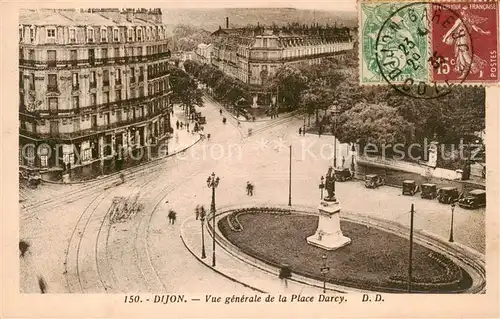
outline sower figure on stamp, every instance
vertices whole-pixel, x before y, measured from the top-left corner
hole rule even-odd
[[[325,184],[325,188],[327,191],[328,195],[323,199],[326,201],[336,202],[335,193],[335,175],[333,171],[333,168],[330,166],[326,175]]]

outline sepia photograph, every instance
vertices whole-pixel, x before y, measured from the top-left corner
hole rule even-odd
[[[17,145],[18,180],[9,211],[18,224],[18,252],[17,291],[21,296],[109,294],[119,296],[116,303],[195,306],[214,304],[306,303],[343,307],[383,302],[395,295],[484,295],[498,290],[486,269],[487,251],[498,257],[498,235],[492,247],[487,242],[488,215],[498,226],[497,184],[487,184],[491,177],[498,184],[498,132],[487,125],[486,113],[498,107],[499,2],[417,2],[360,0],[330,4],[316,3],[288,6],[222,6],[177,7],[159,2],[151,6],[133,4],[98,7],[98,3],[75,3],[73,7],[26,7],[18,9],[18,102],[18,106],[11,134]],[[491,123],[498,125],[496,112]]]

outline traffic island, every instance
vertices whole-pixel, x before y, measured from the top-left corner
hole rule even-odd
[[[309,278],[317,288],[324,281],[337,287],[344,287],[348,290],[376,291],[394,293],[408,293],[408,257],[409,241],[407,237],[409,230],[401,225],[365,217],[359,218],[355,215],[344,212],[340,225],[345,236],[351,238],[351,244],[334,250],[327,250],[308,244],[306,240],[318,227],[318,216],[313,209],[307,211],[265,207],[248,207],[219,214],[218,227],[221,237],[218,241],[220,245],[239,259],[276,274],[286,265],[292,273],[291,278]],[[466,248],[448,244],[428,234],[417,233],[414,240],[411,292],[416,293],[483,293],[485,288],[484,261]],[[326,264],[329,269],[328,273],[322,272]]]

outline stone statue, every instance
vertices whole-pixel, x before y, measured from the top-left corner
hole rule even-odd
[[[326,175],[325,183],[325,187],[328,193],[328,196],[323,199],[326,201],[334,202],[336,201],[335,194],[335,174],[332,167],[330,166]]]

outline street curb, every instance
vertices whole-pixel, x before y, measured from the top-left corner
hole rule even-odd
[[[186,248],[197,260],[208,268],[212,270],[230,280],[234,282],[242,285],[246,287],[261,293],[268,293],[264,291],[250,285],[231,277],[228,275],[217,269],[210,266],[206,263],[192,250],[190,248],[187,244],[184,238],[184,229],[183,225],[187,222],[194,218],[192,217],[188,217],[190,218],[185,219],[181,225],[180,229],[181,233],[180,238]]]
[[[139,168],[148,164],[157,162],[157,161],[169,158],[183,152],[192,147],[198,143],[202,140],[201,134],[199,134],[198,139],[192,144],[180,150],[162,157],[156,158],[152,160],[144,162],[139,164],[104,176],[82,181],[68,182],[70,183],[59,182],[42,179],[42,182],[52,184],[68,185],[72,185],[76,184],[76,185],[94,182],[97,181],[104,181],[121,173],[126,172],[130,170],[135,168]]]

